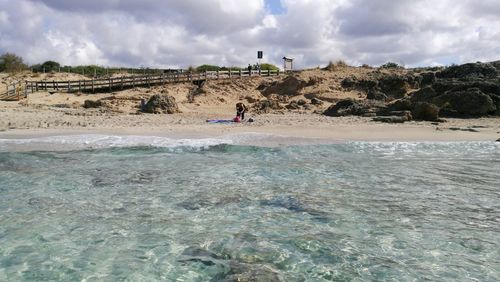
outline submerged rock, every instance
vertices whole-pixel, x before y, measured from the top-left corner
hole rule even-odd
[[[269,267],[258,264],[248,264],[231,261],[230,264],[230,271],[226,277],[222,281],[226,282],[249,281],[261,282],[282,281],[282,280],[277,272]]]
[[[183,252],[178,260],[180,262],[199,262],[205,265],[210,266],[221,263],[220,260],[224,260],[224,258],[210,251],[196,247],[187,247]]]

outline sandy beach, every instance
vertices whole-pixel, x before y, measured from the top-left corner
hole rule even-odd
[[[40,136],[91,134],[164,136],[176,138],[188,137],[192,138],[215,137],[244,133],[262,133],[285,137],[319,139],[325,142],[338,142],[354,140],[371,141],[495,141],[500,138],[500,117],[490,117],[466,119],[446,118],[442,122],[414,121],[393,124],[374,122],[371,117],[355,116],[331,117],[321,114],[331,105],[343,99],[366,100],[365,91],[344,89],[341,85],[343,80],[347,77],[369,78],[370,74],[382,72],[374,69],[343,67],[332,71],[327,71],[316,69],[303,71],[290,77],[264,77],[227,81],[207,81],[201,90],[191,83],[168,84],[149,88],[134,88],[116,92],[91,94],[87,93],[36,92],[19,101],[0,101],[0,138],[26,138]],[[175,97],[180,113],[170,114],[150,114],[139,111],[140,101],[158,93]],[[28,72],[10,76],[1,76],[4,83],[18,79],[44,80],[49,79],[84,79],[76,74],[32,74]],[[245,102],[250,108],[243,123],[208,124],[206,119],[231,119],[235,116],[234,104],[240,101]],[[258,101],[274,99],[284,105],[279,109],[265,113],[256,108]],[[322,100],[321,105],[308,104],[302,107],[288,108],[294,103],[314,98]],[[101,102],[102,106],[95,108],[84,108],[84,102],[88,100]],[[278,93],[269,95],[262,86],[280,84],[271,91]],[[404,74],[406,70],[396,70],[396,74]],[[381,70],[389,75],[391,71]],[[248,122],[251,117],[255,122]]]

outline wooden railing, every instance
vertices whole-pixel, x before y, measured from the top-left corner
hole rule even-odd
[[[46,80],[40,81],[25,81],[25,95],[39,91],[70,92],[88,92],[93,93],[113,91],[136,87],[149,87],[155,85],[170,83],[187,82],[191,81],[195,83],[208,80],[231,79],[247,78],[257,76],[276,76],[280,75],[280,70],[268,70],[262,71],[254,70],[250,72],[246,70],[239,71],[210,71],[199,73],[191,73],[187,72],[181,73],[166,73],[155,75],[128,76],[108,78],[92,79],[73,81],[50,81]]]
[[[0,100],[20,100],[20,99],[25,97],[27,93],[25,88],[26,84],[27,83],[23,83],[20,81],[17,82],[10,83],[5,86],[5,88],[1,85],[0,92]]]

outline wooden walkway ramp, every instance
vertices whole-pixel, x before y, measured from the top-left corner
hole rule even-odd
[[[16,82],[12,83],[6,85],[5,88],[1,87],[0,90],[0,100],[5,100],[7,101],[12,100],[10,101],[19,100],[25,97],[26,96],[26,92],[25,87],[26,83],[23,83],[19,81],[20,82]]]
[[[191,73],[187,72],[179,73],[166,73],[155,75],[127,76],[119,77],[94,79],[67,81],[50,81],[46,80],[40,81],[26,81],[23,87],[24,92],[22,96],[26,96],[30,93],[41,91],[68,92],[69,93],[79,92],[92,93],[99,93],[108,92],[137,87],[148,87],[170,83],[192,82],[200,86],[205,81],[210,80],[233,79],[242,79],[256,77],[279,76],[281,71],[277,70],[253,71],[244,70],[240,71],[210,71],[198,73]],[[10,92],[11,96],[14,93]]]

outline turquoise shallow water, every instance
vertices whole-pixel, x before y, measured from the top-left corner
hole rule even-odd
[[[500,145],[487,142],[433,143],[385,143],[355,142],[345,144],[262,147],[242,145],[180,145],[165,147],[145,146],[55,151],[0,151],[0,281],[232,281],[254,279],[261,281],[371,281],[375,280],[500,281]]]

